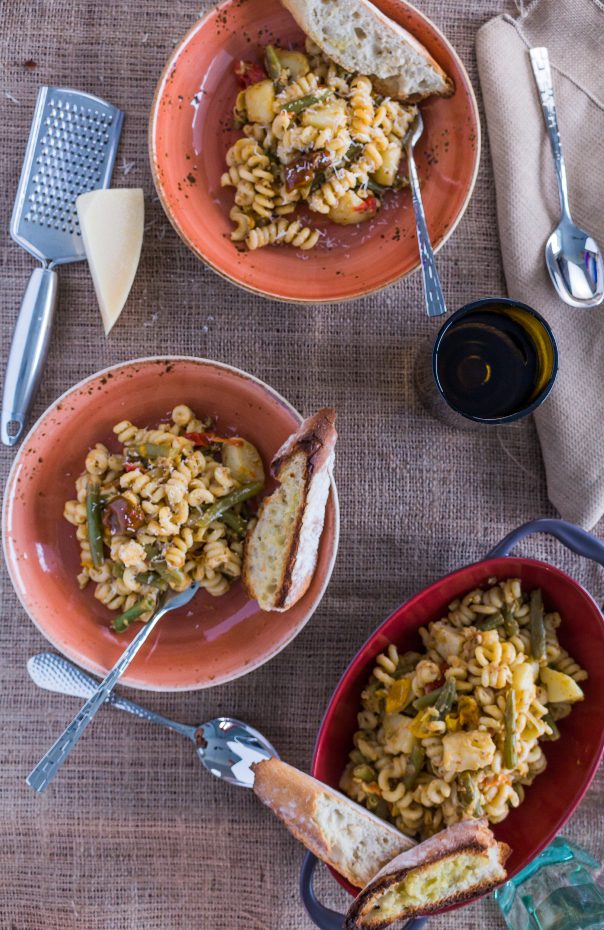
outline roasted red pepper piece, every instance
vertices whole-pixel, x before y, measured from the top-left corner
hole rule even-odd
[[[105,526],[110,530],[111,535],[133,532],[145,523],[145,515],[141,508],[134,506],[122,496],[118,496],[104,506],[102,521]]]
[[[221,437],[214,433],[188,432],[183,437],[193,442],[194,444],[206,447],[213,443],[223,443],[236,446],[241,445],[242,441],[239,437]]]
[[[262,67],[255,63],[241,60],[235,67],[235,73],[242,87],[247,87],[266,79],[267,75]]]
[[[304,187],[312,182],[317,172],[327,167],[330,163],[330,159],[325,151],[320,150],[316,152],[304,154],[285,167],[285,186],[288,191]]]
[[[363,202],[363,203],[353,208],[355,212],[363,213],[368,212],[373,212],[377,209],[378,203],[376,197],[372,196],[368,196]]]

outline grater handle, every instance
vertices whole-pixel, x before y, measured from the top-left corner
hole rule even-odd
[[[58,290],[58,274],[49,268],[37,268],[33,272],[24,295],[14,331],[5,377],[2,403],[1,438],[5,445],[14,446],[23,435],[27,415],[39,383],[48,349]]]

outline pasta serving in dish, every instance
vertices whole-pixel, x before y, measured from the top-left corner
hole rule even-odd
[[[562,620],[557,612],[545,613],[540,589],[524,592],[518,579],[490,580],[488,590],[476,589],[450,604],[447,617],[419,629],[426,653],[407,652],[401,655],[393,643],[379,656],[364,692],[350,759],[340,785],[347,794],[410,835],[424,838],[461,819],[484,816],[496,824],[523,801],[525,788],[547,767],[541,741],[559,738],[556,721],[570,713],[573,702],[584,699],[579,683],[588,676],[559,644],[557,630]]]
[[[300,206],[346,226],[366,221],[377,214],[384,195],[407,184],[399,172],[402,156],[402,141],[418,109],[376,93],[368,76],[348,72],[328,59],[310,39],[306,40],[307,54],[266,46],[265,71],[257,65],[241,62],[237,72],[245,88],[237,95],[234,111],[235,121],[244,133],[228,150],[221,185],[235,188],[234,205],[229,214],[236,227],[230,238],[252,250],[274,244],[290,244],[305,251],[314,247],[321,234],[319,229],[307,224],[296,212]]]
[[[151,616],[160,594],[169,588],[180,591],[196,581],[213,596],[221,596],[241,574],[243,542],[250,520],[255,519],[249,503],[264,487],[264,468],[257,449],[244,438],[217,436],[210,419],[199,420],[188,406],[181,404],[173,409],[170,422],[153,429],[141,429],[125,419],[112,429],[122,447],[122,453],[113,453],[100,442],[87,453],[84,472],[76,479],[76,499],[65,502],[64,517],[75,526],[81,550],[81,570],[77,578],[82,589],[91,581],[95,584],[95,597],[111,610],[120,612],[112,623],[113,630],[124,631],[134,620],[145,621]]]

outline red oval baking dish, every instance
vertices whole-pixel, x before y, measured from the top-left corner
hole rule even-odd
[[[561,520],[540,519],[525,524],[505,537],[482,561],[468,565],[444,577],[421,591],[396,610],[370,637],[351,662],[335,690],[320,728],[313,757],[312,774],[325,783],[337,788],[352,742],[362,691],[373,667],[375,658],[392,641],[403,651],[422,647],[417,628],[441,617],[452,600],[491,578],[519,577],[525,587],[542,589],[546,609],[559,610],[564,620],[559,632],[562,644],[588,672],[589,678],[584,683],[585,700],[574,707],[572,716],[560,722],[561,738],[544,746],[548,762],[547,768],[526,792],[525,801],[502,822],[492,827],[496,837],[512,846],[512,853],[507,863],[508,877],[515,875],[543,850],[569,819],[586,792],[596,772],[604,751],[604,619],[596,602],[581,585],[566,573],[544,562],[509,555],[512,548],[527,535],[542,532],[554,536],[574,552],[604,565],[604,543],[580,528]],[[302,897],[310,916],[322,930],[335,930],[342,927],[342,916],[318,903],[312,888],[312,875],[317,861],[309,854],[305,861],[301,878]],[[352,894],[358,893],[342,876],[331,870],[338,883]],[[416,930],[425,920],[421,917],[405,925]]]

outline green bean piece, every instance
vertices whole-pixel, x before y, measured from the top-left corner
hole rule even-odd
[[[441,689],[434,706],[438,713],[441,720],[450,712],[457,695],[455,678],[449,678]]]
[[[460,773],[457,780],[458,788],[458,798],[463,806],[464,810],[475,813],[480,804],[479,794],[476,782],[472,775],[468,770]]]
[[[384,799],[370,793],[365,799],[366,808],[382,819],[387,819],[389,813],[388,806]]]
[[[258,481],[243,484],[241,487],[221,498],[207,508],[196,522],[195,527],[200,530],[207,528],[213,521],[219,519],[226,512],[238,504],[255,496],[263,489],[263,482]]]
[[[355,161],[363,152],[364,147],[362,143],[353,142],[348,148],[346,152],[344,157],[346,162],[349,163]]]
[[[387,191],[392,188],[380,184],[368,177],[366,184],[367,188],[374,193],[379,195],[383,195]]]
[[[507,637],[512,637],[518,635],[519,631],[519,625],[516,619],[514,618],[512,609],[509,605],[505,605],[504,610],[504,632]]]
[[[352,773],[354,778],[358,779],[366,783],[372,782],[376,780],[376,772],[371,766],[365,763],[354,767]]]
[[[475,623],[476,628],[482,631],[487,631],[495,629],[504,624],[504,618],[501,613],[494,613],[496,614],[487,615]]]
[[[280,78],[281,72],[281,64],[275,49],[273,45],[267,45],[265,51],[265,63],[267,74],[271,80],[276,81]]]
[[[166,457],[170,457],[173,451],[171,446],[167,446],[153,443],[141,443],[136,447],[138,454],[143,458],[150,459]]]
[[[350,752],[349,757],[351,761],[356,765],[361,764],[366,761],[361,751],[356,748]]]
[[[549,711],[543,716],[542,721],[551,727],[552,735],[545,733],[539,738],[546,740],[554,741],[560,739],[560,732],[550,712]]]
[[[116,632],[124,632],[132,622],[146,612],[151,609],[152,605],[147,601],[143,600],[135,604],[112,621],[111,628]]]
[[[412,790],[415,786],[425,760],[425,750],[420,744],[416,743],[413,747],[403,779],[403,783],[408,790]]]
[[[87,484],[86,499],[87,532],[93,566],[100,569],[104,562],[104,553],[101,516],[102,508],[100,493],[100,482],[98,478],[89,476]]]
[[[420,710],[435,704],[441,693],[444,687],[437,688],[421,696],[414,701],[413,701],[412,705],[416,710]]]
[[[544,620],[544,611],[542,597],[542,593],[540,589],[534,589],[530,595],[530,640],[532,657],[537,661],[543,661],[546,657],[546,638]]]
[[[164,560],[154,560],[152,563],[153,570],[165,581],[173,588],[184,588],[186,582],[186,578],[183,572],[178,569],[168,566]]]
[[[161,587],[161,582],[158,577],[158,573],[154,571],[149,571],[138,574],[136,578],[137,582],[147,585],[151,585],[157,587]]]
[[[517,747],[516,709],[516,698],[514,689],[510,688],[507,695],[504,716],[504,726],[505,730],[504,735],[503,759],[504,767],[510,770],[515,768],[518,762]]]
[[[331,91],[324,91],[324,92],[317,94],[306,95],[302,97],[285,104],[282,109],[289,113],[298,114],[302,112],[306,109],[323,101],[328,97]]]
[[[247,528],[245,521],[237,514],[231,510],[227,510],[222,516],[223,522],[241,537],[245,535]]]

